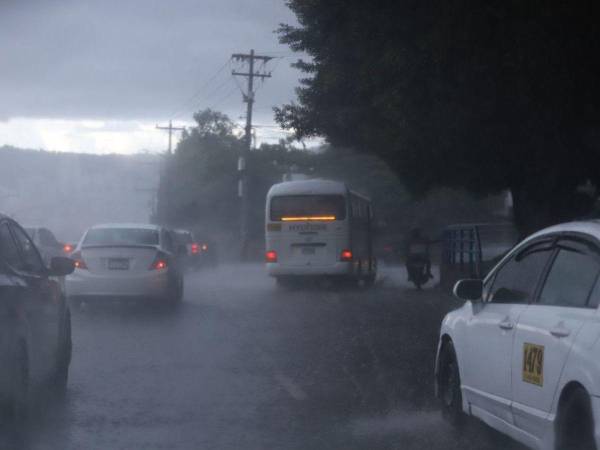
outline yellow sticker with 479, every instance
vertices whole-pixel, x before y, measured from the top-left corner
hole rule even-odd
[[[544,353],[544,346],[528,343],[524,343],[523,348],[523,361],[522,378],[525,382],[541,386],[543,386]]]

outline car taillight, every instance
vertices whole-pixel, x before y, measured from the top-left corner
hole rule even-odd
[[[161,259],[156,261],[152,264],[151,269],[158,270],[166,269],[167,267],[167,262],[164,260]]]
[[[346,250],[342,250],[340,258],[341,261],[347,261],[345,262],[352,261],[353,257],[352,251],[350,250],[344,249]]]
[[[272,251],[271,249],[271,251],[267,251],[265,255],[266,261],[266,262],[271,263],[277,262],[277,255],[276,251]]]
[[[88,268],[85,262],[82,257],[81,252],[77,252],[70,255],[74,262],[74,266],[76,269],[80,269],[87,270]]]
[[[162,253],[158,253],[151,265],[150,264],[149,270],[163,270],[167,268],[168,266],[166,255]]]
[[[69,244],[64,244],[63,249],[64,253],[70,254],[73,250],[73,247]]]
[[[193,243],[191,246],[191,253],[193,254],[197,254],[199,251],[199,247],[197,243]]]
[[[202,247],[202,251],[207,251],[208,249],[208,245],[206,244],[202,244],[201,249]]]

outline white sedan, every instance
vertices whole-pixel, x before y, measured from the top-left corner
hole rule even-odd
[[[103,301],[112,299],[125,300],[158,300],[171,305],[179,302],[183,294],[183,278],[172,232],[159,226],[140,224],[108,224],[95,226],[87,230],[71,256],[75,263],[75,271],[67,277],[67,293],[70,299],[76,303],[95,300]]]
[[[590,221],[564,224],[545,229],[529,237],[515,247],[490,272],[484,280],[461,280],[454,287],[455,296],[466,302],[462,307],[449,313],[442,323],[436,363],[436,393],[441,402],[444,416],[458,427],[468,415],[479,418],[492,427],[533,448],[553,450],[600,449],[600,279],[600,222]]]

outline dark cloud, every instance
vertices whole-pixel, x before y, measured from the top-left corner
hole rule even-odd
[[[186,119],[193,110],[212,105],[235,116],[242,112],[241,98],[226,66],[217,76],[213,77],[233,52],[246,51],[252,47],[261,52],[289,57],[289,48],[279,45],[274,31],[280,22],[293,23],[294,19],[282,0],[126,0],[0,1],[0,99],[0,119],[16,117],[83,118],[137,118],[168,119],[176,113]],[[289,67],[292,59],[272,61],[278,68],[257,94],[257,117],[270,117],[270,107],[291,99],[298,76],[297,72]],[[191,101],[185,102],[201,87],[205,88]]]

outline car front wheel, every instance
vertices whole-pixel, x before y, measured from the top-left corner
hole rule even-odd
[[[66,392],[68,380],[68,373],[71,360],[72,348],[71,325],[71,319],[70,310],[66,309],[60,333],[60,340],[57,353],[57,358],[53,381],[54,387],[57,394],[62,395]]]
[[[569,393],[565,399],[560,402],[556,426],[556,450],[596,450],[596,446],[594,440],[594,424],[589,395],[584,389],[578,387]]]
[[[27,348],[26,343],[22,341],[17,344],[14,355],[11,374],[12,384],[11,395],[8,412],[11,419],[18,423],[25,421],[27,418],[29,410],[29,392],[30,388],[29,363]]]
[[[449,341],[443,345],[440,355],[438,378],[438,396],[440,401],[443,417],[454,426],[459,427],[464,425],[465,415],[462,409],[462,399],[460,375],[456,355],[453,344]]]

